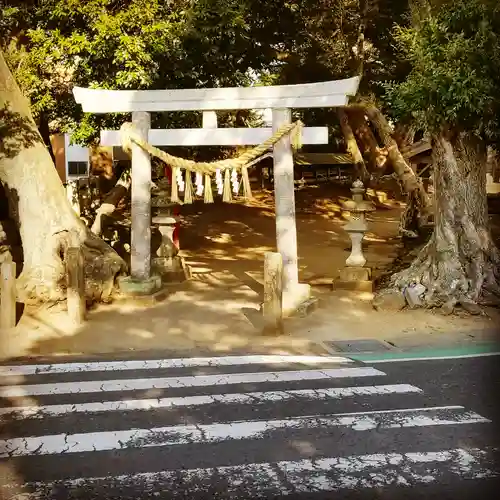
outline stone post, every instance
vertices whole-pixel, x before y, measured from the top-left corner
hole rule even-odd
[[[16,302],[17,298],[16,285],[16,263],[12,261],[10,254],[9,253],[9,258],[0,264],[0,329],[5,329],[14,328],[16,325]]]
[[[84,269],[84,259],[81,247],[68,247],[66,258],[67,276],[67,308],[69,319],[73,325],[80,325],[84,322],[86,314],[85,282]]]
[[[294,311],[300,303],[309,299],[309,285],[299,285],[298,276],[298,263],[297,236],[295,212],[294,179],[294,170],[293,153],[289,135],[286,135],[274,145],[273,149],[276,227],[277,249],[282,256],[283,266],[283,311],[286,316]],[[272,109],[273,133],[283,125],[291,123],[291,109]]]
[[[151,236],[151,160],[149,154],[133,143],[132,148],[131,191],[131,275],[134,280],[148,280],[150,276],[150,266],[151,258],[150,254]],[[146,112],[132,112],[132,122],[138,134],[143,139],[147,141],[150,127],[150,114]]]
[[[266,252],[264,263],[264,290],[263,313],[264,325],[263,332],[267,334],[278,333],[283,333],[283,312],[282,299],[283,295],[282,262],[282,257],[280,253],[274,252]]]

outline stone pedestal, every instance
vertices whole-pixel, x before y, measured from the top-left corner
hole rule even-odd
[[[340,275],[338,279],[333,282],[334,289],[342,289],[354,291],[373,292],[373,283],[371,279],[371,269],[366,267],[351,267],[347,266],[340,270]]]
[[[351,241],[351,253],[346,262],[347,266],[356,267],[363,267],[366,263],[366,259],[363,254],[362,249],[362,241],[367,228],[366,224],[361,219],[355,219],[350,222],[350,226],[348,230]]]
[[[179,283],[186,280],[186,275],[181,256],[176,256],[171,258],[157,257],[153,258],[152,265],[155,272],[160,276],[162,283],[166,284],[171,283]]]

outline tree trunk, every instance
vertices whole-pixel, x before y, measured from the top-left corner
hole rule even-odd
[[[388,158],[392,165],[394,170],[403,186],[405,192],[409,194],[417,189],[420,193],[423,208],[431,205],[428,198],[411,167],[407,164],[398,147],[396,142],[392,136],[392,131],[390,126],[383,114],[376,108],[371,106],[366,108],[366,114],[376,129],[384,145],[387,149]]]
[[[345,111],[339,108],[338,112],[341,128],[348,151],[353,158],[355,174],[364,184],[370,179],[370,175],[366,168],[363,157],[360,151],[351,127],[349,123],[347,115]]]
[[[407,207],[401,219],[400,228],[400,232],[404,235],[415,237],[418,233],[418,229],[428,224],[430,218],[432,213],[432,208],[430,200],[422,183],[413,170],[408,164],[401,153],[396,142],[393,137],[391,127],[381,112],[375,106],[368,106],[366,109],[366,114],[376,129],[387,151],[388,159],[392,166],[398,178],[403,190],[408,196]]]
[[[28,100],[23,96],[0,51],[0,128],[2,135],[2,145],[0,149],[0,179],[8,196],[11,218],[18,224],[23,248],[23,270],[17,283],[20,300],[27,303],[63,300],[65,296],[65,254],[69,245],[82,244],[85,258],[86,295],[91,300],[107,299],[111,293],[116,275],[124,270],[125,263],[108,245],[91,233],[73,211],[66,197],[64,189],[47,149],[33,119]]]
[[[500,254],[492,239],[489,227],[485,181],[486,151],[483,144],[465,135],[452,136],[443,132],[433,142],[434,185],[435,189],[435,222],[434,231],[429,241],[422,249],[416,259],[408,269],[392,276],[390,287],[403,290],[414,283],[420,283],[426,288],[421,304],[429,308],[444,305],[449,309],[458,303],[466,307],[472,303],[484,303],[497,302],[500,297]]]
[[[119,203],[127,193],[130,187],[131,182],[130,175],[130,171],[126,170],[122,174],[120,178],[113,188],[108,191],[96,213],[95,219],[91,228],[91,232],[99,237],[103,229],[102,220],[103,216],[112,214],[116,209]]]
[[[39,124],[38,128],[44,142],[48,150],[52,161],[55,165],[55,156],[50,138],[50,129],[47,117],[42,111],[39,118]]]
[[[349,120],[356,138],[361,147],[362,154],[368,159],[368,170],[376,176],[382,175],[385,170],[387,163],[387,151],[383,148],[379,147],[377,140],[366,120],[364,111],[360,110],[350,110],[348,113]]]
[[[415,127],[412,125],[409,126],[405,124],[397,124],[394,132],[393,136],[400,150],[407,146],[413,144],[416,131]]]
[[[369,4],[368,0],[359,0],[359,10],[360,18],[358,26],[358,35],[356,45],[356,74],[362,77],[364,72],[365,50],[365,33],[369,8]]]

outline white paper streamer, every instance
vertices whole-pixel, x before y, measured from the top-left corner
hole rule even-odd
[[[179,192],[183,192],[185,187],[185,182],[184,182],[181,169],[177,169],[176,178],[177,183]]]
[[[220,169],[217,169],[216,172],[215,178],[217,189],[218,194],[221,195],[222,195],[223,191],[223,178]]]
[[[231,178],[232,188],[234,194],[237,195],[239,191],[239,186],[238,175],[236,169],[233,169],[231,174]]]
[[[197,171],[195,180],[196,190],[196,196],[202,196],[203,194],[204,189],[203,182],[203,175]]]

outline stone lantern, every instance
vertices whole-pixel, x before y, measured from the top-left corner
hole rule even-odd
[[[366,261],[362,248],[362,241],[368,228],[366,218],[366,214],[375,210],[374,205],[369,201],[364,200],[365,189],[363,183],[359,180],[355,180],[350,191],[353,193],[352,200],[348,200],[343,203],[343,208],[350,213],[350,218],[344,228],[349,235],[351,242],[351,252],[346,261],[346,267],[340,270],[340,287],[345,287],[351,289],[372,289],[371,274],[371,269],[365,267]]]
[[[157,183],[157,187],[152,190],[152,199],[151,203],[153,215],[152,220],[153,225],[157,226],[161,236],[161,242],[159,246],[151,260],[153,269],[162,277],[162,281],[170,282],[184,280],[184,274],[181,257],[178,254],[178,249],[173,240],[173,234],[177,223],[177,219],[173,214],[175,204],[170,201],[170,181],[165,177],[161,177]]]

